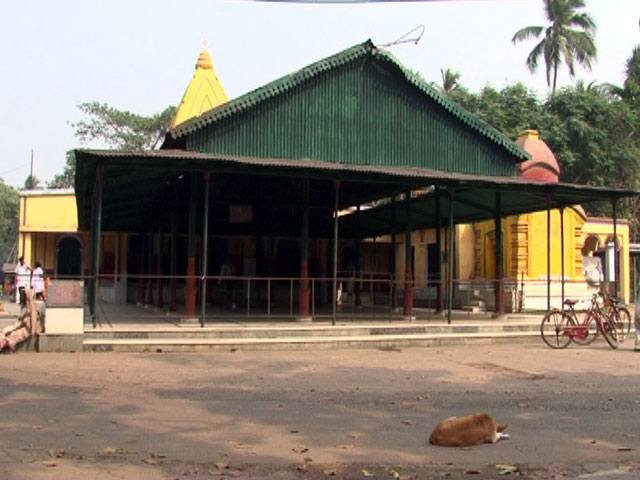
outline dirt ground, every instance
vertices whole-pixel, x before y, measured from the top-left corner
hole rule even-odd
[[[378,350],[282,351],[177,354],[157,353],[135,354],[101,353],[46,354],[26,353],[0,355],[0,478],[10,480],[37,479],[209,479],[213,478],[292,479],[372,478],[383,479],[491,479],[515,476],[522,478],[639,478],[640,470],[640,352],[634,352],[631,340],[614,352],[601,339],[591,346],[554,351],[538,341],[526,344]],[[484,411],[509,424],[510,440],[462,449],[430,446],[427,440],[432,428],[444,417]]]

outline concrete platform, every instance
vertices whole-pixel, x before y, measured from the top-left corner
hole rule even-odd
[[[182,312],[170,314],[160,309],[122,305],[118,306],[102,306],[96,326],[85,322],[83,335],[43,334],[36,340],[24,344],[22,351],[61,352],[81,351],[102,352],[195,352],[251,350],[311,350],[353,348],[368,348],[391,349],[405,347],[434,347],[448,345],[493,344],[518,343],[539,339],[542,313],[508,314],[494,319],[490,313],[453,312],[451,322],[431,310],[417,309],[415,319],[403,320],[401,315],[391,316],[386,312],[342,311],[335,325],[324,316],[309,322],[298,322],[293,318],[280,319],[275,315],[270,320],[248,317],[239,312],[213,311],[206,319],[205,325],[181,323]]]

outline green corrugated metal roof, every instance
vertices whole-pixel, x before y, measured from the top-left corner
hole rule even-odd
[[[322,73],[332,70],[359,59],[369,57],[379,62],[387,63],[400,70],[408,82],[463,123],[512,155],[518,160],[524,160],[531,157],[507,137],[476,116],[461,107],[426,82],[418,75],[408,70],[390,53],[375,46],[369,39],[362,44],[356,45],[339,53],[316,62],[297,71],[276,80],[211,110],[172,129],[170,133],[173,138],[178,138],[190,135],[205,127],[225,118],[240,114],[246,111],[305,83],[309,82]]]

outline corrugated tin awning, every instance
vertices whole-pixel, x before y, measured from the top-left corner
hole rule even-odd
[[[513,214],[564,206],[616,199],[637,195],[635,191],[561,183],[545,183],[513,177],[482,176],[415,168],[349,165],[306,159],[244,158],[177,150],[164,150],[139,152],[106,150],[76,150],[76,192],[78,208],[78,223],[81,229],[89,229],[92,201],[92,194],[98,168],[104,168],[104,186],[102,216],[104,230],[121,231],[138,231],[157,221],[157,216],[166,214],[176,200],[178,209],[187,209],[190,184],[185,178],[194,172],[201,185],[203,172],[212,172],[212,193],[210,203],[214,207],[212,221],[219,228],[218,232],[260,234],[279,226],[282,233],[295,235],[299,234],[298,214],[302,204],[302,179],[309,179],[311,187],[310,204],[316,221],[312,228],[317,236],[330,233],[334,180],[340,180],[340,208],[366,204],[375,200],[400,194],[411,188],[437,186],[445,190],[441,195],[441,218],[448,218],[449,207],[447,189],[453,189],[455,223],[476,221],[493,218],[496,191],[501,191],[503,215]],[[391,205],[383,205],[363,212],[360,221],[363,232],[368,235],[388,233],[391,223]],[[435,196],[432,192],[413,199],[412,222],[416,228],[434,226],[436,221]],[[228,206],[237,204],[252,205],[262,218],[256,218],[253,226],[238,226],[215,221],[216,214],[224,216]],[[342,219],[346,233],[355,228],[355,222],[347,216]],[[403,223],[403,208],[396,208],[397,222]]]

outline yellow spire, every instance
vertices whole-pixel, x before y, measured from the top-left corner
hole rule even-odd
[[[200,53],[196,66],[195,72],[184,94],[171,125],[172,128],[215,107],[228,101],[228,98],[215,72],[208,49],[205,45]]]

